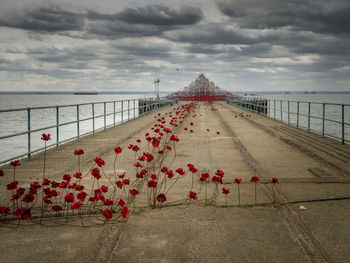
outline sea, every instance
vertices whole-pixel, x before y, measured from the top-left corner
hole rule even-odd
[[[28,129],[28,114],[27,110],[15,111],[8,112],[5,110],[16,109],[23,109],[37,107],[53,107],[46,109],[34,109],[30,111],[30,130],[36,130],[50,126],[56,125],[57,119],[57,114],[55,106],[72,105],[86,103],[87,105],[79,106],[79,118],[81,121],[79,127],[79,134],[83,135],[92,131],[92,120],[83,120],[92,117],[92,103],[96,103],[94,107],[94,112],[95,116],[101,116],[104,112],[104,102],[109,102],[116,101],[115,108],[116,112],[121,111],[122,105],[124,110],[123,119],[138,117],[137,109],[134,116],[134,101],[136,109],[138,106],[138,98],[150,97],[150,94],[114,95],[45,95],[31,94],[29,95],[0,95],[0,138],[12,134],[26,132]],[[327,136],[341,138],[342,134],[342,129],[341,125],[342,117],[342,103],[344,106],[345,134],[345,139],[350,141],[350,94],[265,94],[254,96],[263,97],[269,100],[269,117],[281,120],[281,105],[280,101],[282,100],[282,121],[288,122],[292,125],[296,125],[297,120],[296,115],[296,101],[300,101],[299,115],[299,126],[307,129],[308,125],[308,118],[305,116],[308,112],[308,102],[312,102],[310,107],[312,118],[310,118],[310,130],[320,133],[323,131],[323,124],[321,119],[323,114],[323,103],[326,103],[325,112],[326,121],[324,131]],[[28,152],[28,135],[24,134],[11,138],[0,139],[0,163]],[[51,128],[32,132],[30,138],[30,146],[31,150],[37,150],[44,146],[43,141],[40,140],[42,133],[51,133],[52,139],[47,146],[54,146],[57,140],[57,132],[56,128]],[[70,106],[68,107],[60,107],[58,116],[60,124],[73,122],[77,120],[77,106]],[[59,127],[59,141],[64,141],[77,136],[77,123],[72,123]],[[120,122],[122,117],[120,113],[113,115],[114,107],[114,103],[106,103],[106,111],[109,115],[106,119],[107,126]],[[98,117],[95,121],[95,129],[102,129],[104,126],[104,117]],[[290,101],[289,106],[289,120],[288,117],[288,106],[287,101]],[[123,106],[120,101],[124,101]],[[128,104],[130,110],[128,113]]]

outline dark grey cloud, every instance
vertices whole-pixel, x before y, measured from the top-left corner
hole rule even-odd
[[[198,8],[186,6],[181,7],[179,10],[172,9],[168,7],[161,5],[150,5],[150,6],[134,8],[127,8],[118,14],[118,18],[123,21],[132,24],[145,24],[161,26],[187,25],[197,24],[203,17],[202,11]]]
[[[57,5],[53,4],[48,6],[44,6],[27,12],[22,15],[17,16],[13,15],[9,15],[0,17],[0,26],[16,28],[27,30],[42,32],[50,32],[50,33],[62,31],[81,30],[83,29],[85,22],[84,17],[79,14],[63,10]]]
[[[117,39],[129,37],[157,36],[162,34],[162,30],[157,26],[137,24],[130,25],[124,22],[120,21],[107,22],[103,21],[100,21],[93,23],[89,26],[87,30],[87,34],[93,34],[89,37],[100,37],[110,39]]]
[[[266,0],[258,1],[248,0],[222,1],[217,3],[219,10],[224,14],[232,18],[234,22],[243,28],[265,29],[266,28],[277,28],[290,26],[295,30],[302,30],[320,33],[329,33],[333,34],[350,33],[350,8],[346,3],[347,0],[336,0],[331,2],[320,0],[311,0],[307,1],[299,0],[284,1]]]

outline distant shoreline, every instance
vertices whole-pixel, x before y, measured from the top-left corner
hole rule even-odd
[[[96,95],[137,95],[141,94],[154,95],[154,91],[116,91],[112,92],[108,91],[94,92],[88,92],[66,91],[44,91],[46,92],[40,91],[0,91],[0,95],[89,95],[93,96]],[[350,94],[350,91],[262,91],[258,92],[250,91],[234,91],[236,92],[231,91],[232,93],[237,94],[253,95],[276,94],[281,94],[285,95],[300,94],[310,95],[321,94]],[[173,92],[167,91],[160,91],[159,94],[164,95],[170,94]]]

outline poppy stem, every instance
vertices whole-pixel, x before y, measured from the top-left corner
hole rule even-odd
[[[205,181],[205,205],[207,205],[207,183],[205,179],[204,183]]]
[[[237,184],[238,188],[238,198],[239,208],[240,206],[240,186],[241,185]]]
[[[256,181],[255,183],[255,206],[257,203],[257,198],[256,185]]]

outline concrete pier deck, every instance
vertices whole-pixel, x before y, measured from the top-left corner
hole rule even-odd
[[[225,171],[223,186],[231,188],[226,207],[224,196],[220,194],[216,203],[209,206],[200,201],[154,209],[145,208],[145,186],[135,204],[135,213],[126,219],[110,224],[98,224],[87,227],[80,226],[79,222],[63,225],[43,221],[42,225],[10,224],[0,225],[0,248],[1,262],[176,262],[350,262],[350,147],[333,140],[295,128],[222,102],[216,102],[213,106],[199,102],[194,117],[187,118],[178,133],[180,140],[176,147],[177,157],[172,165],[173,170],[179,167],[185,168],[188,163],[194,164],[200,173],[208,171],[212,174],[218,169]],[[105,174],[113,173],[114,147],[118,145],[124,148],[118,160],[117,171],[134,174],[134,155],[126,146],[141,138],[144,145],[144,135],[156,123],[155,114],[150,114],[124,124],[64,145],[47,153],[47,176],[53,179],[61,178],[64,173],[73,173],[77,168],[77,162],[73,155],[74,149],[82,148],[85,152],[81,161],[83,172],[89,172],[95,156],[101,156],[106,162]],[[39,154],[30,161],[22,161],[16,172],[16,179],[25,185],[42,177],[43,155]],[[167,195],[169,203],[186,197],[192,182],[191,176],[185,176]],[[0,205],[8,202],[9,196],[3,187],[12,180],[10,175],[0,179]],[[248,182],[252,176],[259,176],[261,180],[257,187],[258,204],[254,205],[254,184]],[[273,205],[273,190],[269,180],[274,177],[278,178],[280,182],[276,187],[277,203]],[[236,178],[242,178],[241,191],[241,207],[238,206],[237,187],[232,181]],[[2,167],[6,175],[12,174],[12,167]],[[158,111],[162,113],[172,111],[171,106]],[[164,166],[172,163],[172,158],[165,158]],[[194,183],[195,190],[199,188],[199,182]]]

